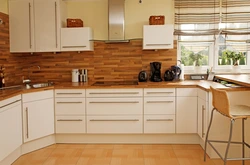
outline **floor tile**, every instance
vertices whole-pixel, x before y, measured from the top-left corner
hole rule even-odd
[[[113,149],[114,147],[114,145],[112,144],[87,144],[85,147],[85,149]]]
[[[144,159],[142,158],[112,158],[110,165],[144,165]]]
[[[76,165],[76,164],[80,158],[78,157],[73,157],[75,158],[69,157],[51,157],[49,158],[45,161],[43,165]]]
[[[172,146],[173,145],[163,144],[145,144],[147,145],[143,145],[143,148],[144,150],[151,149],[163,150],[166,149],[173,149]]]
[[[113,150],[112,157],[113,158],[141,158],[145,157],[143,155],[143,150],[141,149],[115,149],[117,150]]]
[[[76,157],[80,157],[82,155],[83,151],[83,149],[69,149],[61,148],[57,148],[51,153],[50,157],[58,157],[60,158],[67,157],[71,158]]]
[[[111,161],[111,157],[109,158],[89,158],[81,157],[78,161],[76,165],[110,165]]]
[[[114,147],[114,149],[143,149],[143,145],[131,144],[115,144]]]
[[[161,159],[149,158],[145,158],[144,161],[145,161],[145,165],[179,165],[178,160],[177,158],[173,158]]]
[[[145,158],[151,158],[158,159],[162,159],[171,158],[169,159],[173,158],[176,158],[176,156],[173,150],[171,149],[167,150],[143,150],[144,159]]]
[[[92,158],[111,158],[112,156],[113,150],[111,149],[84,149],[82,153],[81,157]]]

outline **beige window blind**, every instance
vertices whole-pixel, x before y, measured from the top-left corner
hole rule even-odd
[[[220,20],[220,0],[175,0],[175,35],[177,35],[179,40],[184,41],[214,41],[214,35],[218,34],[219,32],[219,28],[218,28]]]

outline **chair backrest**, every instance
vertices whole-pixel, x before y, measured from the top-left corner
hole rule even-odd
[[[232,118],[232,116],[230,114],[229,106],[229,101],[226,91],[216,89],[210,86],[210,88],[212,92],[212,104],[214,108],[222,114],[230,118]]]

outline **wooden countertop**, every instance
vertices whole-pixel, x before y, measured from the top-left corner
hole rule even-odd
[[[246,74],[243,74],[239,75],[216,75],[215,77],[222,80],[231,82],[237,84],[247,87],[250,87],[250,75]]]
[[[247,83],[249,87],[227,87],[219,83],[211,81],[203,80],[184,80],[186,81],[182,81],[166,82],[165,81],[159,82],[139,82],[138,85],[132,85],[104,86],[93,86],[91,85],[95,82],[79,83],[65,82],[55,83],[54,86],[39,88],[33,89],[35,88],[29,89],[25,89],[25,87],[24,87],[9,89],[0,90],[0,100],[2,100],[15,96],[15,95],[27,93],[40,91],[54,89],[101,89],[106,88],[104,89],[121,88],[188,88],[197,87],[206,91],[210,91],[210,86],[211,86],[218,89],[222,89],[228,91],[243,91],[250,90],[250,83]],[[224,74],[223,78],[227,78]],[[234,75],[236,79],[238,75]],[[222,76],[218,76],[219,79]],[[246,80],[246,78],[244,75],[245,79],[243,80]]]

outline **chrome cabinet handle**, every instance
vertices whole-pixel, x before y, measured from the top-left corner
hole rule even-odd
[[[58,47],[57,34],[57,4],[55,1],[55,30],[56,44],[56,49]]]
[[[145,121],[173,121],[173,119],[148,119]]]
[[[83,102],[55,102],[58,104],[81,104]]]
[[[29,137],[29,129],[28,116],[28,108],[27,106],[25,110],[26,112],[26,136],[28,140]]]
[[[91,92],[88,94],[139,94],[139,92],[105,92],[97,93]]]
[[[7,106],[11,105],[20,101],[22,100],[20,99],[15,101],[14,101],[5,105],[0,107],[1,108],[3,108]]]
[[[84,45],[82,46],[61,46],[64,48],[81,48],[82,47],[83,48],[88,47]]]
[[[171,94],[175,92],[173,92],[147,92],[147,94]]]
[[[147,103],[173,103],[173,101],[147,101]]]
[[[84,121],[81,119],[59,119],[56,121]]]
[[[139,103],[139,101],[116,101],[118,102],[112,101],[92,101],[88,103]]]
[[[32,46],[32,42],[31,39],[32,41],[31,36],[31,5],[29,2],[29,35],[30,47],[31,50]]]
[[[146,44],[146,46],[163,46],[170,45],[172,44]]]
[[[89,121],[139,121],[139,119],[92,119]]]
[[[203,104],[202,106],[202,137],[203,139],[205,135],[204,130],[204,116],[205,108]]]
[[[58,95],[81,95],[83,93],[55,93]]]

